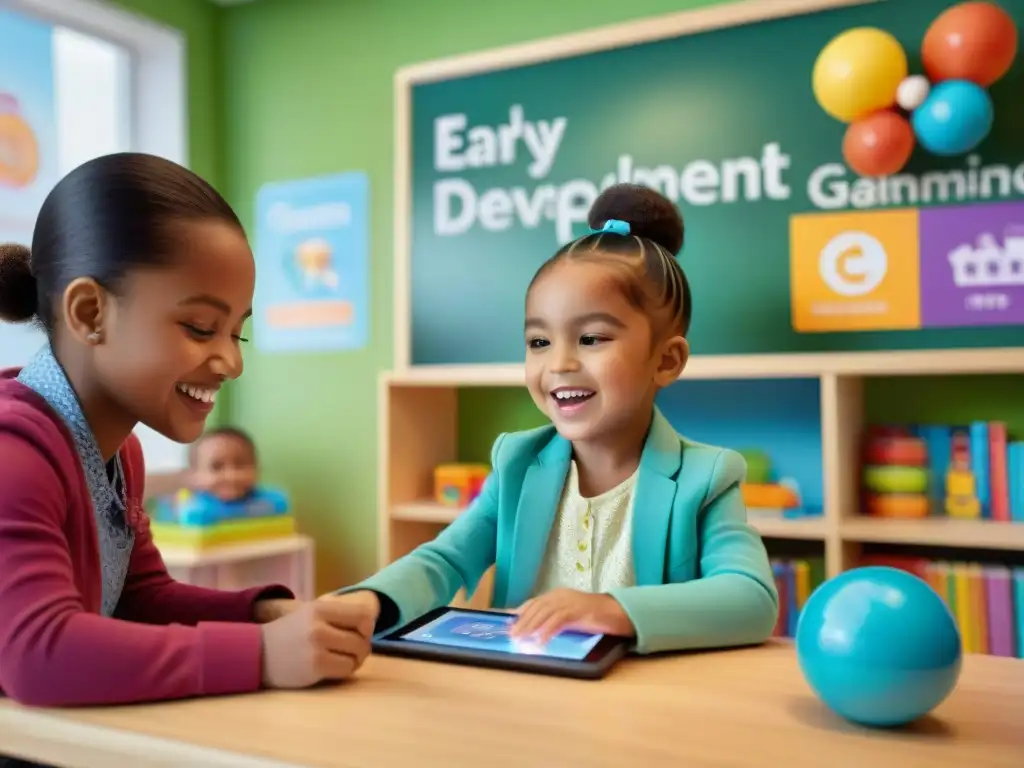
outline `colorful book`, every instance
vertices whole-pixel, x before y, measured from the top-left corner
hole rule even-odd
[[[988,635],[988,614],[987,595],[985,585],[983,568],[977,564],[968,565],[968,576],[970,581],[972,613],[971,618],[974,643],[976,653],[986,654],[990,653]]]
[[[1024,659],[1024,568],[1015,568],[1013,571],[1014,603],[1016,607],[1015,623],[1016,627],[1016,649],[1018,658]]]
[[[787,611],[786,632],[786,636],[791,637],[795,637],[799,615],[799,608],[797,591],[795,581],[795,563],[788,563],[785,569],[784,574],[786,585]]]
[[[954,563],[953,568],[953,578],[955,601],[955,617],[961,634],[962,648],[965,653],[975,653],[975,638],[972,629],[973,614],[972,609],[972,599],[968,569],[966,563]]]
[[[917,434],[925,441],[928,453],[929,469],[929,495],[932,500],[932,508],[935,513],[941,514],[943,508],[946,491],[945,479],[952,452],[950,428],[946,426],[938,425],[924,425],[917,430]]]
[[[925,574],[925,580],[947,605],[949,605],[948,592],[946,581],[948,567],[944,563],[938,562],[932,562],[927,564]]]
[[[794,581],[796,589],[797,599],[797,607],[798,611],[802,610],[808,599],[812,591],[811,584],[811,573],[809,563],[803,560],[794,562]]]
[[[1008,445],[1008,464],[1010,507],[1010,517],[1013,522],[1024,523],[1024,442],[1013,442]]]
[[[779,562],[773,562],[772,565],[773,574],[779,598],[779,615],[773,633],[773,637],[785,637],[785,630],[788,625],[787,613],[788,601],[786,593],[785,563]]]
[[[954,576],[954,569],[952,563],[943,563],[945,573],[946,599],[951,613],[955,620],[958,616],[958,611],[956,599],[956,584]]]
[[[1014,621],[1014,605],[1010,569],[996,566],[985,569],[988,641],[989,639],[989,653],[996,656],[1011,657],[1016,656]]]
[[[991,502],[991,516],[994,521],[1010,522],[1009,501],[1009,480],[1007,462],[1007,429],[1005,423],[995,422],[989,424],[989,467]]]
[[[989,426],[986,422],[976,421],[971,424],[969,429],[970,439],[970,454],[971,468],[975,478],[977,498],[980,504],[981,518],[986,519],[991,519],[991,501],[989,469]]]
[[[824,581],[824,559],[820,557],[791,560],[771,559],[773,575],[779,595],[779,617],[773,633],[774,637],[795,637],[801,611],[815,588]]]

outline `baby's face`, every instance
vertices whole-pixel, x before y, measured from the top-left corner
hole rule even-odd
[[[564,261],[554,266],[534,284],[526,301],[526,382],[534,402],[551,420],[561,436],[572,441],[606,439],[618,431],[633,429],[636,418],[648,419],[656,388],[658,356],[652,346],[651,327],[647,317],[627,301],[620,282],[623,277],[607,266],[586,261]]]
[[[258,479],[258,473],[254,452],[247,442],[235,436],[229,435],[215,435],[202,438],[194,453],[194,464],[191,471],[191,484],[194,490],[204,491],[225,502],[230,502],[243,498],[253,491]]]

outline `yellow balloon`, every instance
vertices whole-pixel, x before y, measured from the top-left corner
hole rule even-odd
[[[890,34],[880,29],[864,27],[848,30],[833,38],[820,53],[813,68],[812,83],[814,94],[819,104],[825,112],[843,122],[852,122],[894,104],[898,86],[908,75],[907,57],[900,43]]]

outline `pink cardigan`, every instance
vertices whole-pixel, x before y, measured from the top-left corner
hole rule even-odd
[[[279,586],[235,592],[218,591],[177,583],[170,577],[150,535],[142,504],[145,471],[141,446],[133,435],[120,450],[130,521],[136,533],[128,574],[114,618],[100,616],[102,581],[95,516],[82,467],[65,424],[36,393],[16,380],[17,370],[0,372],[0,691],[22,703],[41,706],[113,704],[254,691],[261,683],[261,633],[252,620],[254,602],[267,597],[292,597],[290,590]]]

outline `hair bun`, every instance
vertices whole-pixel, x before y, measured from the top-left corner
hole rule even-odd
[[[657,243],[674,256],[681,251],[684,238],[684,227],[682,217],[678,209],[671,201],[655,190],[641,185],[623,183],[610,186],[597,197],[588,214],[588,225],[594,229],[600,229],[608,220],[617,219],[629,223],[631,233]]]
[[[0,244],[0,319],[13,323],[26,322],[33,318],[37,311],[37,285],[31,269],[30,250],[24,246],[16,244]]]

